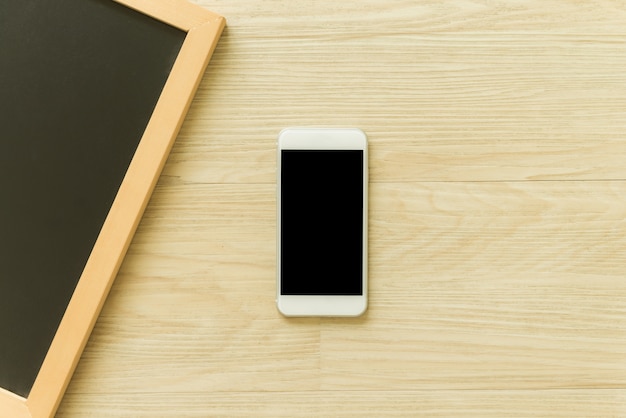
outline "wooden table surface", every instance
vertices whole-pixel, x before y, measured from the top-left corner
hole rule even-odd
[[[229,20],[151,201],[58,412],[58,417],[129,417],[297,416],[626,417],[626,1],[367,0],[366,1],[196,0]],[[366,315],[357,319],[286,319],[275,309],[275,141],[280,129],[290,126],[360,127],[370,139],[370,306]]]

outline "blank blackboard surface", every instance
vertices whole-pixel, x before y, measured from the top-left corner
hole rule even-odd
[[[111,0],[1,0],[0,5],[0,228],[0,388],[24,398],[28,398],[53,340],[109,213],[189,32]]]

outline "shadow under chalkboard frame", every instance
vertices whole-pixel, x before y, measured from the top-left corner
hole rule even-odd
[[[185,0],[110,0],[186,32],[186,36],[169,75],[98,237],[32,387],[26,398],[0,387],[0,417],[23,418],[53,417],[57,409],[117,273],[176,137],[225,24],[224,18]]]

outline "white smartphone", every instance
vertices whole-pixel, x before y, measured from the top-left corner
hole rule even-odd
[[[282,131],[278,137],[277,180],[277,308],[284,316],[358,316],[367,309],[367,261],[368,165],[367,138],[360,129],[334,129],[290,128]]]

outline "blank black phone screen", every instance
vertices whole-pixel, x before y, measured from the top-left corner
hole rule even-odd
[[[280,223],[280,287],[282,295],[363,295],[363,250],[364,194],[363,190],[364,154],[362,150],[281,150]]]

